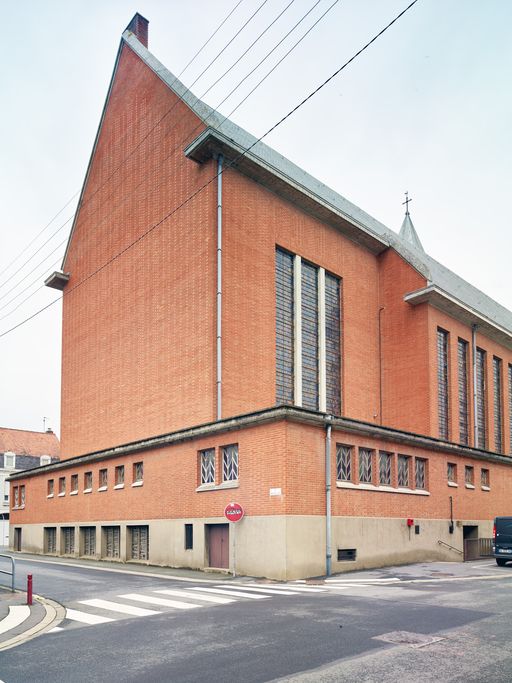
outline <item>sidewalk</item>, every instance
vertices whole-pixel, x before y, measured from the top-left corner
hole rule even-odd
[[[65,616],[65,609],[60,605],[52,600],[34,595],[32,605],[28,607],[25,592],[19,591],[13,592],[7,588],[0,586],[0,651],[8,649],[28,640],[59,624]]]

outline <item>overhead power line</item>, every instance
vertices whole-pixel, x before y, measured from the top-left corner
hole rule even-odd
[[[223,171],[234,166],[244,156],[260,142],[281,125],[353,62],[359,56],[365,51],[388,30],[408,11],[419,1],[414,0],[392,20],[348,60],[312,91],[261,136],[245,149],[233,160],[227,163]],[[217,171],[211,178],[176,207],[165,215],[138,237],[94,271],[85,277],[68,291],[63,292],[63,297],[68,295],[106,268],[141,241],[190,202],[216,180],[219,174]],[[61,300],[60,296],[46,305],[22,321],[0,334],[0,339],[28,322]]]

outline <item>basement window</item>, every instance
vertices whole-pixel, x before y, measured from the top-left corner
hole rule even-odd
[[[357,549],[337,549],[337,561],[355,561],[357,554]]]
[[[192,550],[193,548],[193,524],[185,524],[185,550]]]

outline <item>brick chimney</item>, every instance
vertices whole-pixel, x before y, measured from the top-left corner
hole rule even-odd
[[[148,20],[138,13],[136,13],[129,24],[126,29],[134,34],[137,39],[147,48],[148,46]]]

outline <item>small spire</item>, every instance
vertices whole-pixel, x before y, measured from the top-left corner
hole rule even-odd
[[[405,192],[406,200],[401,204],[406,206],[406,210],[404,219],[400,230],[399,235],[403,240],[411,245],[418,250],[424,253],[424,249],[419,238],[412,222],[408,208],[408,204],[413,200],[408,197],[408,191]]]

